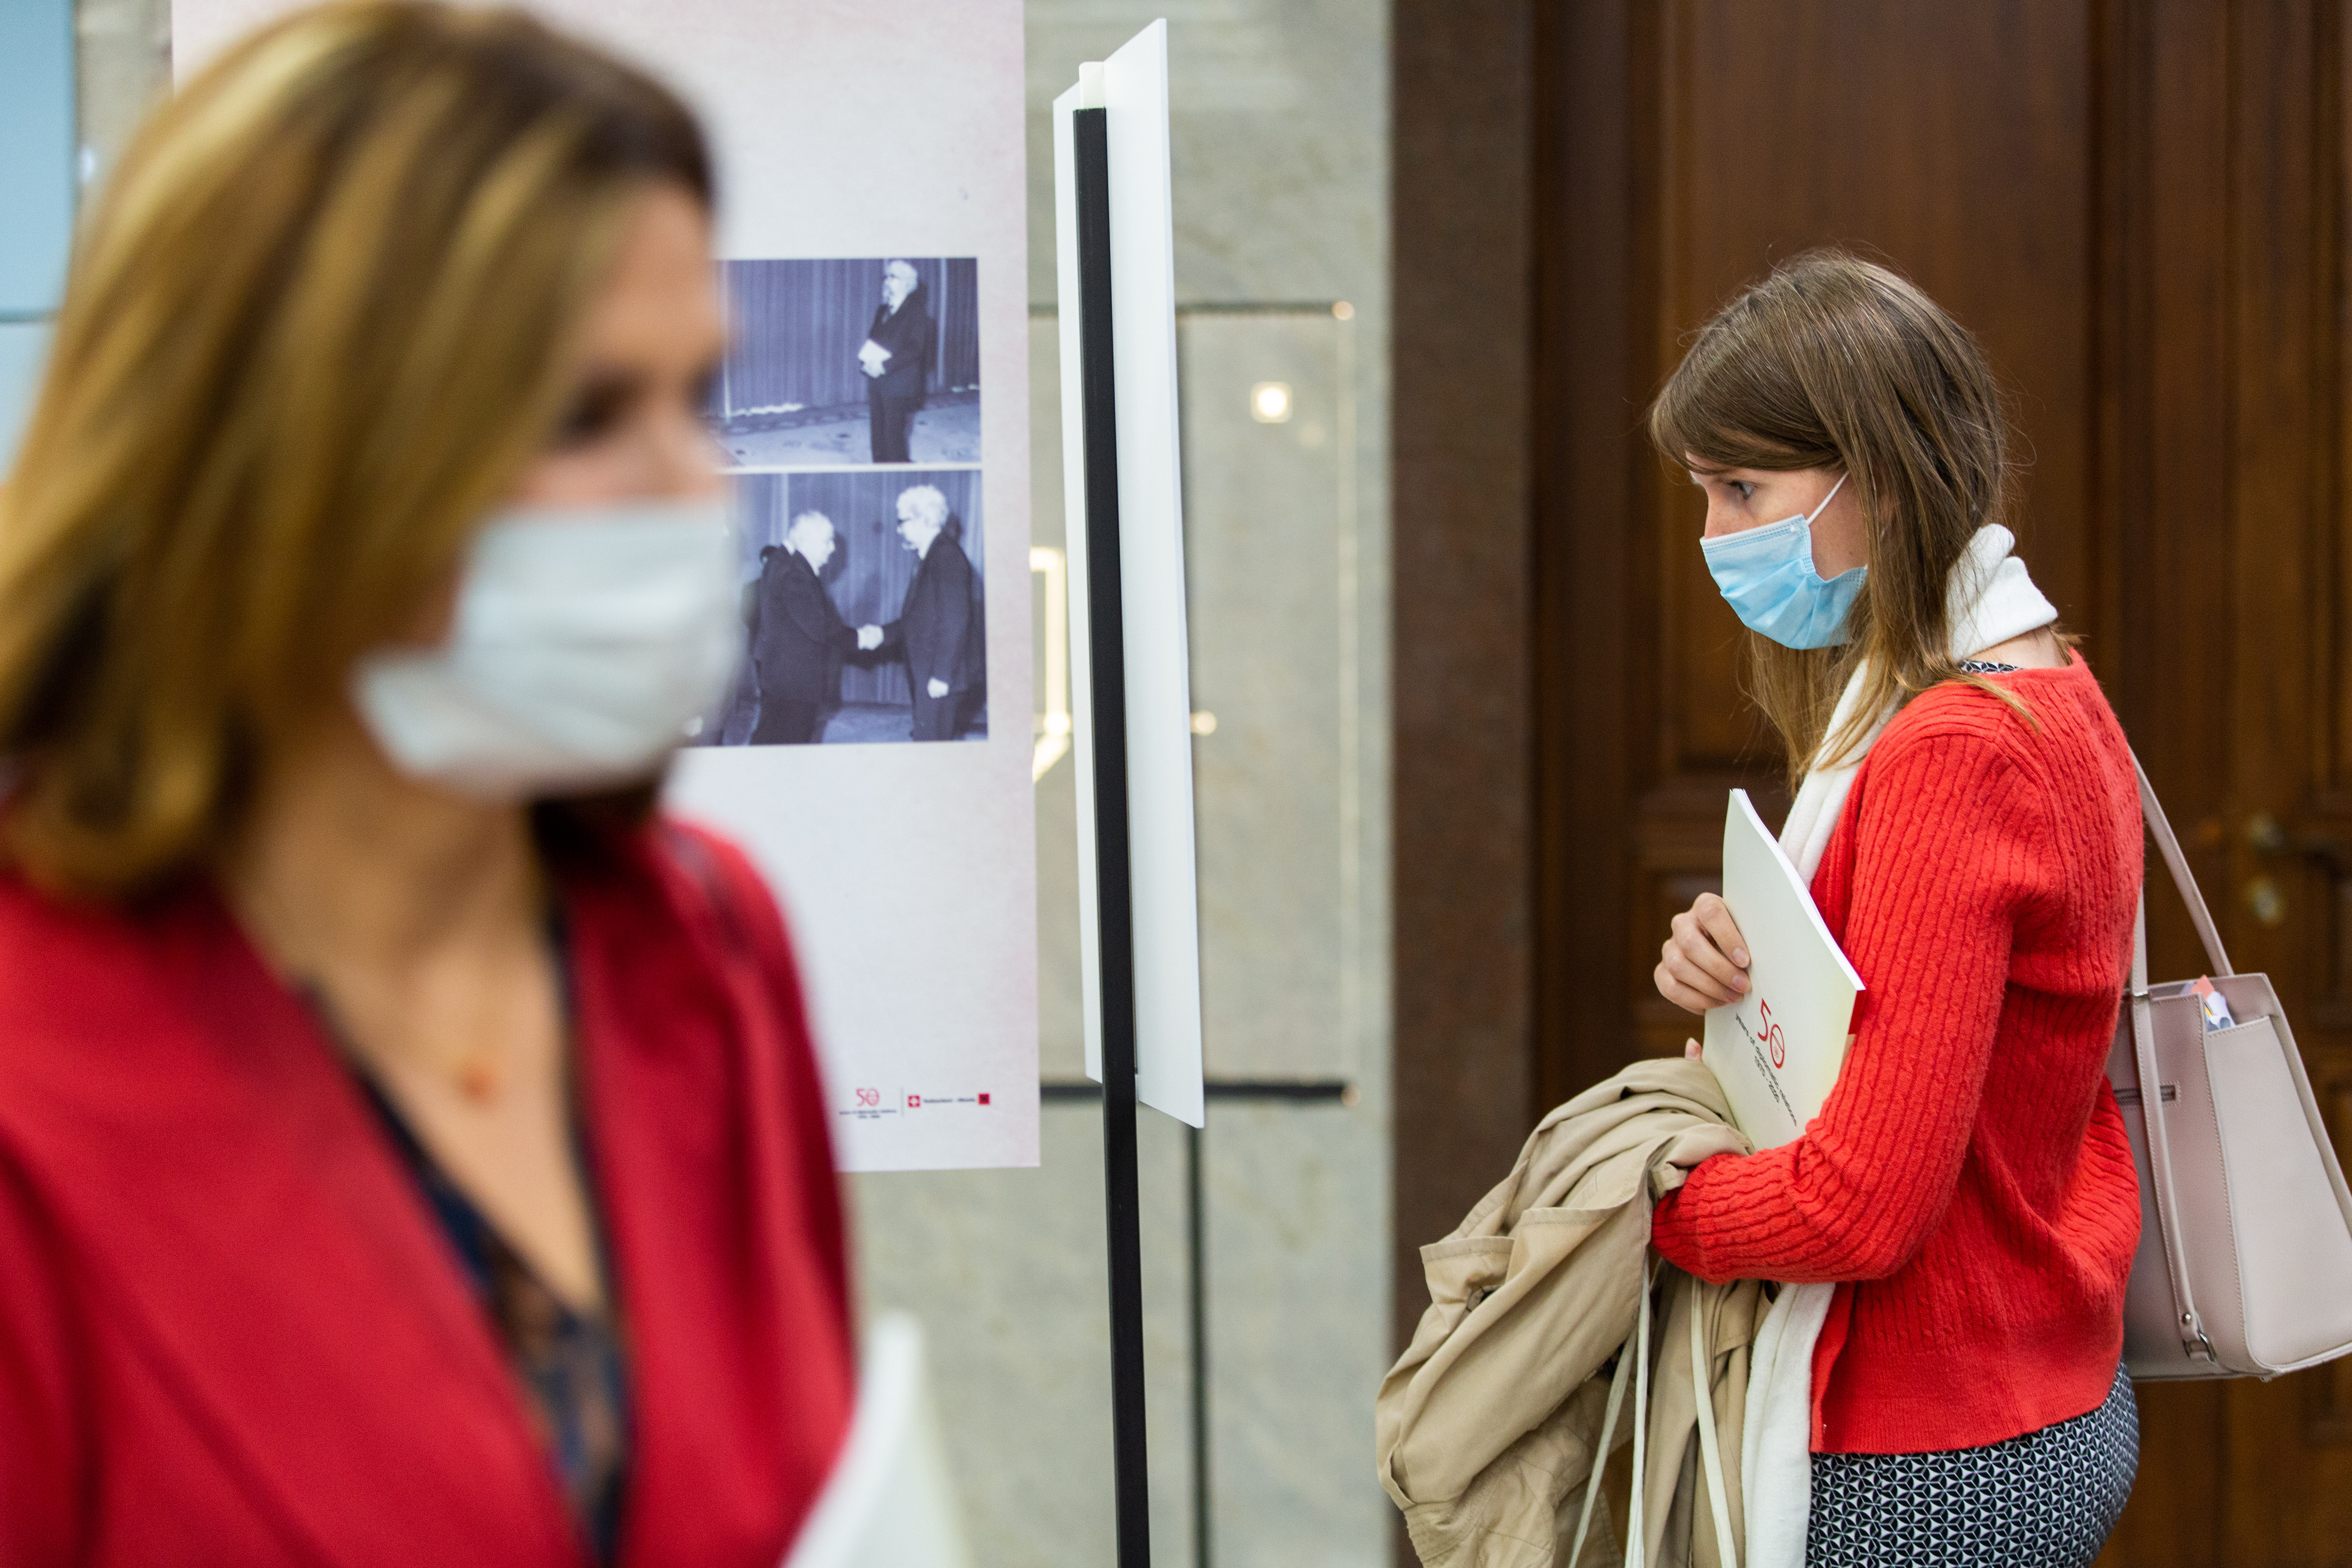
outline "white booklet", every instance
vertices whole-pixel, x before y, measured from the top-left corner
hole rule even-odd
[[[1724,837],[1722,893],[1748,952],[1750,986],[1736,1002],[1706,1013],[1702,1058],[1722,1084],[1738,1125],[1759,1151],[1795,1141],[1829,1095],[1845,1059],[1854,1001],[1864,984],[1831,934],[1800,875],[1742,790],[1731,790]]]

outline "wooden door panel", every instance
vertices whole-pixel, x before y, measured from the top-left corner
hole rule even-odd
[[[2039,0],[1974,0],[1966,5],[1819,0],[1758,5],[1750,0],[1680,0],[1665,63],[1668,122],[1663,160],[1666,232],[1660,367],[1671,367],[1685,334],[1774,260],[1829,242],[1884,259],[1914,279],[1978,333],[2016,398],[2015,416],[2032,458],[2019,514],[2037,579],[2075,625],[2087,616],[2093,284],[2093,5]],[[1732,625],[1703,573],[1678,577],[1701,608],[1697,624]]]
[[[2228,1390],[2219,1384],[2140,1384],[2136,1390],[2141,1426],[2139,1477],[2124,1518],[2094,1568],[2219,1568],[2224,1500],[2217,1436],[2222,1429]]]
[[[1886,260],[1944,300],[1981,336],[2012,389],[2023,443],[2032,454],[2017,515],[2038,577],[2075,626],[2094,616],[2091,440],[2098,412],[2089,389],[2095,341],[2090,6],[2021,0],[1961,6],[1825,0],[1759,7],[1738,0],[1680,0],[1663,8],[1657,140],[1658,222],[1652,384],[1670,369],[1690,332],[1728,296],[1778,260],[1815,245],[1839,243]],[[1780,759],[1739,689],[1738,622],[1715,589],[1696,544],[1704,508],[1696,490],[1662,473],[1647,530],[1664,602],[1651,625],[1665,699],[1641,749],[1653,762],[1634,810],[1643,894],[1665,884],[1686,888],[1713,874],[1719,854],[1723,785],[1775,779]],[[1643,1048],[1675,1048],[1689,1027],[1654,1000],[1642,963],[1629,1005]],[[1641,908],[1645,960],[1664,935],[1657,909]]]
[[[2344,348],[2342,16],[2335,5],[2247,5],[2231,7],[2231,234],[2230,578],[2233,662],[2223,836],[2232,880],[2214,891],[2235,964],[2272,974],[2326,1104],[2342,1112],[2347,1037],[2342,1009],[2319,1005],[2340,983],[2333,953],[2344,870],[2332,850],[2341,790],[2333,732],[2342,679],[2330,656],[2335,606],[2326,589],[2346,516],[2338,422]],[[2227,1454],[2223,1552],[2231,1562],[2352,1563],[2352,1447],[2343,1440],[2341,1367],[2229,1390],[2221,1452]],[[2268,822],[2294,823],[2283,845]]]
[[[2335,1449],[2352,1448],[2352,1365],[2341,1360],[2296,1380],[2303,1400],[2300,1416],[2306,1441],[2314,1446]]]
[[[2316,989],[2309,956],[2318,951],[2326,905],[2309,897],[2314,879],[2266,854],[2250,828],[2257,813],[2292,819],[2305,812],[2315,749],[2315,677],[2309,584],[2315,542],[2331,526],[2327,512],[2328,302],[2324,297],[2332,237],[2322,234],[2313,6],[2245,6],[2232,16],[2230,327],[2232,338],[2227,528],[2216,530],[2233,548],[2212,584],[2228,584],[2227,617],[2214,614],[2216,595],[2182,621],[2226,621],[2233,634],[2231,710],[2218,733],[2226,754],[2229,880],[2214,889],[2239,968],[2272,973],[2291,1017],[2302,1017]],[[2274,896],[2249,898],[2267,879]]]
[[[1750,776],[1727,773],[1685,773],[1646,793],[1634,838],[1636,866],[1627,943],[1633,959],[1624,982],[1632,1000],[1636,1055],[1677,1055],[1696,1033],[1698,1020],[1658,996],[1652,976],[1669,921],[1704,892],[1721,891],[1720,865],[1726,795],[1732,786],[1747,787],[1769,821],[1785,816],[1790,796],[1776,784]]]

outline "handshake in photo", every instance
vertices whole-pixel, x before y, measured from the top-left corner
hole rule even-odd
[[[857,647],[860,651],[873,651],[880,647],[884,639],[883,629],[879,625],[868,625],[856,629]]]

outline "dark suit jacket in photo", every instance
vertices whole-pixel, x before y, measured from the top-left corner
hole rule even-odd
[[[838,704],[844,657],[856,648],[856,632],[843,620],[809,563],[795,552],[780,549],[770,558],[760,580],[758,600],[751,635],[752,658],[763,702]]]
[[[883,374],[872,380],[872,390],[885,398],[920,400],[927,392],[927,373],[935,347],[935,328],[928,308],[928,292],[919,282],[893,312],[887,305],[877,307],[868,337],[889,353]]]
[[[929,679],[943,679],[953,692],[978,689],[984,684],[985,662],[982,616],[975,597],[975,575],[961,546],[961,524],[952,517],[924,555],[908,592],[898,618],[885,627],[882,651],[905,658],[916,690],[926,690]]]

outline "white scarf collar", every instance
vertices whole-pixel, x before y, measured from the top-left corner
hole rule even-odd
[[[2033,584],[2022,561],[2014,556],[2014,535],[2000,524],[1989,524],[1979,530],[1953,571],[1948,601],[1952,657],[1968,659],[1991,647],[2055,622],[2057,610]],[[1863,759],[1893,715],[1891,710],[1875,718],[1860,746],[1838,767],[1815,766],[1805,775],[1780,837],[1781,847],[1809,883],[1814,875]],[[1856,669],[1837,703],[1823,742],[1824,748],[1842,731],[1862,700],[1869,670],[1866,665]]]
[[[1748,1536],[1747,1568],[1801,1568],[1809,1521],[1812,1352],[1834,1296],[1833,1284],[1784,1285],[1766,1315],[1753,1347],[1740,1466]],[[2007,528],[1993,523],[1979,530],[1953,572],[1948,602],[1952,655],[1964,659],[2056,621],[2057,611],[2032,584]],[[1843,811],[1862,761],[1894,715],[1892,710],[1876,716],[1859,748],[1839,767],[1815,766],[1805,774],[1780,837],[1780,846],[1810,884]],[[1856,669],[1837,703],[1823,746],[1843,729],[1861,702],[1869,669]]]

